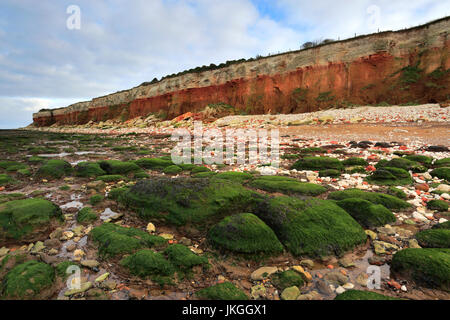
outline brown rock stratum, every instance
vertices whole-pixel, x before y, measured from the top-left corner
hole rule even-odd
[[[115,118],[128,119],[161,111],[170,119],[189,111],[200,111],[209,104],[226,103],[248,114],[300,113],[355,104],[362,105],[416,103],[435,103],[450,99],[450,40],[448,36],[450,28],[450,16],[415,28],[393,32],[378,33],[323,45],[314,48],[286,53],[230,65],[219,69],[188,73],[137,87],[59,109],[43,110],[32,115],[35,126],[48,126],[54,124],[83,124],[91,121],[103,121]]]

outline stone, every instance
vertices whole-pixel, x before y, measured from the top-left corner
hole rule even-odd
[[[411,239],[409,240],[408,241],[408,247],[411,248],[421,248],[421,246],[419,245],[417,240],[415,239]]]
[[[337,271],[332,271],[328,273],[324,276],[325,280],[335,285],[342,285],[348,282],[348,277],[339,271],[335,270]]]
[[[85,253],[84,251],[80,249],[76,249],[74,252],[74,256],[77,257],[82,257],[86,254]]]
[[[147,232],[152,233],[153,233],[157,230],[156,229],[153,223],[148,223],[147,228],[146,227]]]
[[[159,236],[167,240],[173,240],[174,236],[172,234],[162,233],[163,234],[159,234]]]
[[[7,253],[8,255],[9,250],[8,248],[4,247],[3,246],[0,250],[0,257],[5,256]]]
[[[56,239],[48,239],[44,241],[44,243],[45,247],[52,248],[59,248],[61,247],[61,243],[60,240]]]
[[[316,283],[316,287],[319,292],[325,295],[333,294],[331,293],[333,292],[332,289],[330,287],[330,285],[326,283],[326,282],[322,280],[318,280]]]
[[[338,286],[336,289],[336,293],[339,294],[341,294],[345,292],[346,291],[345,288],[341,287],[343,286]]]
[[[301,266],[306,267],[312,269],[314,267],[314,263],[313,261],[309,259],[304,259],[306,260],[301,260],[300,263]]]
[[[189,239],[185,237],[182,237],[179,241],[179,243],[185,245],[185,246],[189,246],[192,245],[192,241]]]
[[[300,294],[300,291],[298,287],[294,286],[293,287],[289,287],[283,290],[281,297],[284,300],[296,300]]]
[[[79,289],[72,289],[68,290],[63,294],[66,296],[71,296],[77,294],[82,293],[88,290],[92,287],[92,283],[90,282],[86,282],[82,283]]]
[[[54,255],[58,254],[58,250],[53,248],[49,250],[48,253],[50,255]]]
[[[311,282],[312,281],[312,277],[310,273],[304,270],[303,267],[299,266],[293,266],[292,269],[301,274],[304,280]]]
[[[36,253],[40,252],[44,249],[45,249],[44,243],[40,241],[38,241],[38,243],[37,241],[31,250],[32,253]]]
[[[259,285],[258,285],[251,287],[251,297],[256,300],[257,299],[261,298],[265,298],[266,296],[266,288],[264,287],[265,286],[261,284]]]
[[[436,189],[436,191],[442,191],[440,192],[450,193],[450,185],[444,184],[440,184]]]
[[[99,262],[95,260],[83,260],[80,262],[82,266],[87,267],[93,269],[93,268],[97,268],[99,266]]]
[[[368,259],[368,263],[372,265],[380,266],[385,264],[386,262],[385,258],[384,257],[376,256],[377,255],[373,256]]]
[[[355,265],[351,258],[347,257],[345,257],[340,259],[339,258],[339,263],[342,267],[347,268],[351,267]]]
[[[302,294],[299,296],[298,296],[297,300],[319,300],[321,298],[319,292],[318,292],[315,290],[312,291],[306,294]]]
[[[391,244],[387,242],[381,241],[374,241],[373,246],[374,244],[374,250],[376,254],[381,255],[388,253],[388,252],[391,253],[394,251],[400,250],[399,249],[399,247],[397,245]]]
[[[109,272],[106,272],[95,279],[95,282],[102,282],[107,279],[110,274]]]
[[[262,280],[269,277],[269,276],[278,271],[278,268],[276,267],[261,267],[253,272],[251,275],[251,279],[254,280]]]
[[[103,286],[108,289],[110,290],[114,290],[117,286],[117,283],[115,281],[111,280],[106,280],[108,281],[103,282]]]
[[[66,250],[69,252],[71,252],[75,250],[76,248],[76,244],[74,243],[70,243],[72,244],[68,244],[66,247]]]
[[[374,232],[370,230],[365,230],[365,232],[372,240],[376,240],[377,238],[377,234]]]
[[[416,185],[416,189],[424,192],[428,192],[430,187],[429,186],[428,184],[424,183]]]
[[[356,279],[356,284],[357,282],[360,286],[365,287],[367,286],[368,278],[368,274],[364,272],[363,272],[359,274]]]

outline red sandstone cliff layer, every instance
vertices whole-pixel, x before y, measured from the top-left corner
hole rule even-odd
[[[363,105],[441,102],[450,99],[450,40],[448,34],[450,27],[450,18],[445,18],[420,27],[396,32],[386,32],[329,44],[314,48],[265,58],[249,62],[245,62],[216,70],[188,74],[163,80],[157,83],[141,86],[125,91],[59,109],[38,112],[32,116],[36,126],[47,126],[55,123],[62,124],[81,124],[91,121],[102,121],[119,117],[124,120],[161,111],[170,119],[188,111],[198,111],[210,104],[225,103],[249,114],[276,113],[295,113],[308,112],[331,107],[344,107],[350,105]]]

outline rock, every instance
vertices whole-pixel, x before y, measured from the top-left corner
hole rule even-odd
[[[382,241],[374,241],[373,246],[374,244],[374,250],[377,255],[380,255],[388,253],[388,252],[391,253],[394,251],[400,250],[398,249],[400,248],[396,245],[392,244]]]
[[[347,290],[350,290],[354,288],[354,284],[350,283],[347,283],[342,286],[342,287]]]
[[[445,184],[441,184],[435,189],[438,191],[444,192],[446,193],[450,193],[450,185]]]
[[[41,260],[47,264],[52,265],[57,263],[61,260],[59,258],[55,256],[51,256],[47,254],[43,253],[40,253],[39,256]]]
[[[251,275],[251,279],[254,280],[262,280],[269,277],[269,276],[278,271],[278,268],[276,267],[261,267],[253,272]]]
[[[266,289],[262,284],[254,286],[251,289],[251,297],[256,300],[257,299],[261,298],[265,298],[266,296]]]
[[[423,179],[426,180],[432,180],[432,177],[430,173],[426,172],[422,174]]]
[[[306,267],[312,269],[314,267],[314,263],[313,261],[309,259],[304,259],[306,260],[301,260],[300,263],[301,266]]]
[[[326,274],[324,277],[327,281],[335,285],[342,285],[348,282],[348,277],[343,274],[339,271],[335,270],[337,271],[332,271]]]
[[[106,185],[104,181],[99,180],[97,181],[88,182],[86,186],[88,190],[93,189],[91,190],[95,190],[99,192],[103,191],[105,189]]]
[[[74,289],[68,290],[63,294],[66,296],[71,296],[77,294],[82,293],[88,290],[92,287],[92,283],[90,282],[85,282],[83,283],[82,283],[80,288],[78,289]]]
[[[61,239],[64,240],[69,240],[74,237],[74,232],[70,231],[64,231],[62,234],[62,235]]]
[[[420,213],[416,211],[414,212],[413,212],[412,216],[413,218],[423,222],[428,222],[428,220],[425,216]]]
[[[301,294],[303,295],[298,296],[297,300],[320,300],[321,297],[320,296],[319,292],[318,292],[314,290],[306,294]]]
[[[342,267],[347,268],[351,267],[355,265],[351,258],[347,257],[346,257],[339,259],[339,263]]]
[[[82,257],[86,254],[85,253],[84,251],[80,249],[76,249],[74,252],[74,256],[77,257]]]
[[[31,250],[32,253],[36,253],[40,252],[44,249],[45,249],[44,243],[40,241],[38,241],[38,243],[37,241]]]
[[[367,286],[368,278],[368,274],[364,272],[362,272],[357,276],[356,281],[356,283],[363,287],[365,287]]]
[[[61,247],[61,244],[60,240],[56,239],[48,239],[44,241],[44,246],[49,248],[53,248],[57,249]]]
[[[403,286],[402,284],[401,289],[403,292],[407,292],[407,288],[404,284]]]
[[[99,266],[99,262],[95,260],[83,260],[79,263],[83,266],[86,267],[93,269],[93,268],[97,268]]]
[[[185,237],[182,237],[179,241],[179,243],[185,245],[185,246],[189,246],[192,245],[192,241],[189,239]]]
[[[365,232],[372,240],[376,240],[377,238],[377,234],[374,232],[370,230],[365,230]]]
[[[384,227],[378,227],[377,230],[380,233],[385,234],[390,236],[395,235],[396,231],[394,228],[389,225],[385,225]]]
[[[95,282],[102,282],[107,279],[110,274],[111,273],[106,272],[95,279]]]
[[[104,281],[103,284],[104,287],[110,290],[114,290],[117,286],[117,283],[115,281],[111,280],[106,280],[108,281]]]
[[[308,282],[312,281],[312,277],[310,273],[304,270],[303,267],[299,266],[293,266],[292,269],[301,274],[304,280],[308,281]]]
[[[163,234],[159,234],[159,236],[167,240],[173,240],[174,236],[172,234],[162,233]]]
[[[428,192],[430,188],[428,184],[424,183],[420,184],[419,184],[415,186],[416,189],[424,192]]]
[[[296,300],[300,294],[300,291],[298,287],[294,286],[292,287],[291,287],[284,289],[281,295],[281,298],[284,300]]]
[[[69,253],[70,252],[74,251],[76,248],[77,247],[75,243],[72,243],[68,245],[67,244],[66,249]]]
[[[341,294],[345,292],[346,291],[342,286],[338,286],[336,289],[336,293],[339,294]]]
[[[430,146],[426,148],[426,151],[435,152],[447,152],[449,151],[448,147],[444,146]]]
[[[0,250],[0,257],[5,256],[7,253],[8,255],[9,250],[8,248],[4,247],[3,246]]]
[[[386,259],[383,257],[377,256],[373,256],[368,259],[369,264],[379,266],[384,265],[386,263]]]
[[[408,242],[408,247],[411,248],[421,248],[421,246],[419,245],[417,240],[415,239],[410,239]]]
[[[53,248],[49,250],[48,253],[48,254],[52,256],[58,254],[58,250]]]
[[[329,295],[333,292],[329,284],[322,280],[318,280],[316,283],[316,287],[319,292],[325,295]]]
[[[156,229],[153,223],[148,223],[147,228],[146,227],[147,232],[152,233],[153,233],[157,230]]]

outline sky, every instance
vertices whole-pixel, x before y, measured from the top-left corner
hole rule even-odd
[[[299,49],[307,41],[322,39],[343,39],[372,32],[408,28],[450,15],[450,0],[307,0],[95,0],[38,0],[0,0],[0,128],[14,128],[26,126],[32,122],[32,113],[44,108],[55,108],[137,86],[143,82],[199,66]],[[73,12],[71,6],[80,9]]]

